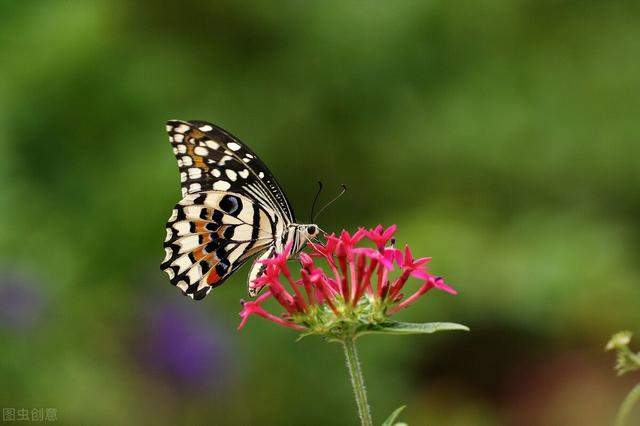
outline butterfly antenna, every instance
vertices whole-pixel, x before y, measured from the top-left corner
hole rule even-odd
[[[347,189],[346,185],[342,184],[341,189],[337,196],[335,197],[322,207],[315,216],[312,217],[312,221],[310,222],[314,223],[316,218],[328,207],[340,198],[346,193]]]
[[[317,181],[318,185],[318,190],[314,198],[311,209],[310,219],[310,223],[313,223],[315,207],[320,194],[323,188],[323,185],[321,181]]]

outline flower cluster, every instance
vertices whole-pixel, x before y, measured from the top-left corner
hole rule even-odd
[[[303,331],[307,334],[319,334],[329,338],[343,336],[347,334],[356,335],[373,329],[386,321],[387,317],[407,307],[433,287],[456,295],[455,290],[445,284],[442,278],[428,274],[426,265],[431,258],[414,258],[408,246],[401,250],[393,247],[394,224],[386,229],[379,225],[373,229],[368,230],[361,228],[351,235],[345,230],[339,236],[327,234],[325,244],[310,243],[311,253],[300,253],[298,259],[300,264],[299,277],[293,277],[287,264],[291,247],[287,247],[274,258],[262,261],[266,266],[265,273],[251,284],[258,288],[264,288],[263,294],[253,301],[242,302],[240,329],[251,315],[261,316],[280,325]],[[285,311],[280,317],[269,312],[261,305],[268,299],[275,299]],[[406,297],[402,290],[410,277],[420,280],[422,284]],[[317,260],[326,265],[324,269],[316,265]],[[362,244],[366,238],[370,244]]]

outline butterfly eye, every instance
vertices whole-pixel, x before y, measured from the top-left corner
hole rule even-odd
[[[316,232],[316,226],[312,225],[311,225],[307,227],[307,233],[311,235],[314,235]]]

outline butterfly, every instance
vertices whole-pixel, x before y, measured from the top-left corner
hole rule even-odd
[[[176,204],[166,225],[165,256],[160,268],[169,276],[171,283],[192,299],[201,300],[215,287],[219,286],[249,259],[256,257],[249,273],[249,295],[255,297],[260,290],[251,284],[265,272],[266,266],[259,261],[272,258],[291,243],[291,258],[300,252],[309,241],[320,233],[317,224],[297,224],[293,210],[287,198],[274,176],[256,154],[235,136],[212,124],[202,121],[169,120],[166,127],[180,173],[182,200]]]

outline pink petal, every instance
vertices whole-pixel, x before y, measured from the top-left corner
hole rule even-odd
[[[438,277],[433,280],[433,285],[434,287],[454,295],[457,294],[457,291],[451,287],[446,284],[442,278]]]
[[[383,237],[388,240],[395,234],[397,227],[397,225],[393,224],[383,232]]]

